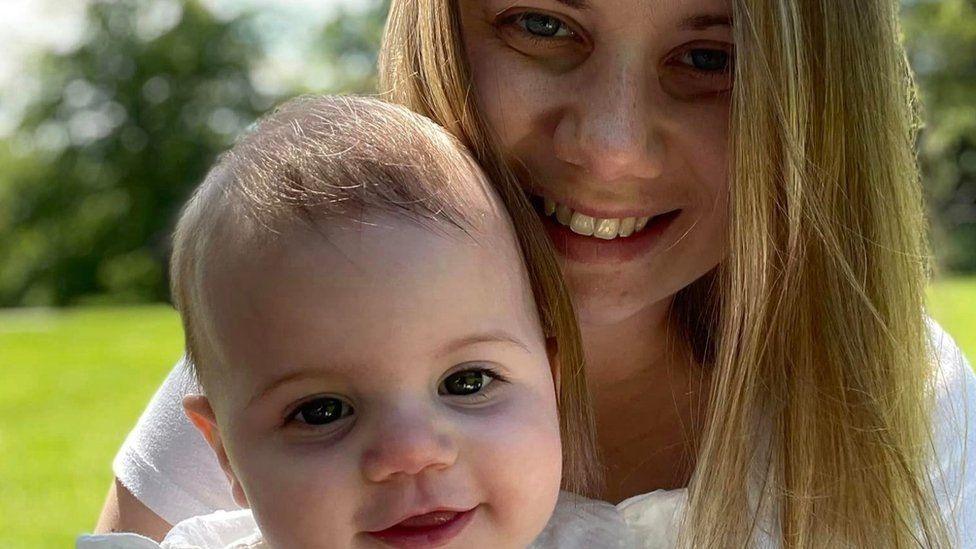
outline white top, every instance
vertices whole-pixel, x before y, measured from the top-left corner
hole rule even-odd
[[[226,479],[210,449],[184,415],[182,404],[183,395],[200,391],[185,365],[181,362],[171,372],[124,443],[113,463],[115,475],[141,502],[172,525],[191,517],[210,514],[219,509],[236,510]],[[976,376],[954,341],[933,321],[929,321],[931,342],[939,364],[935,386],[937,397],[934,438],[937,466],[933,481],[940,505],[950,525],[954,525],[959,547],[976,547]],[[685,489],[634,496],[616,506],[637,533],[653,531],[659,523],[662,497],[675,504],[686,499]]]
[[[545,529],[528,549],[661,549],[673,546],[676,534],[676,521],[683,498],[673,492],[659,491],[642,497],[642,506],[654,510],[654,524],[650,523],[644,515],[639,524],[629,524],[627,513],[617,506],[562,491],[556,508]],[[81,536],[76,543],[76,549],[270,549],[270,545],[264,540],[250,510],[242,509],[233,511],[219,511],[206,515],[190,518],[176,524],[160,544],[139,534],[123,533]],[[635,533],[639,531],[643,534],[639,539]]]

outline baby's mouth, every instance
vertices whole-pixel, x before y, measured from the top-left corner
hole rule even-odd
[[[450,511],[436,511],[412,517],[411,517],[399,523],[397,527],[418,529],[416,528],[425,528],[441,526],[454,520],[464,512]]]
[[[470,521],[478,507],[463,511],[451,510],[438,510],[409,517],[392,526],[380,531],[368,532],[369,535],[393,547],[408,549],[420,547],[436,547],[447,543],[459,534]]]

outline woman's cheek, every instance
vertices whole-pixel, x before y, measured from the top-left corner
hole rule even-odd
[[[660,115],[657,122],[665,142],[668,158],[668,171],[665,175],[676,196],[681,196],[696,210],[693,214],[697,220],[695,231],[709,234],[708,239],[712,240],[726,231],[729,184],[729,120],[730,106],[727,98],[714,98],[709,100],[683,101],[668,99],[659,111]]]
[[[472,74],[478,102],[481,111],[489,125],[499,138],[503,148],[511,153],[515,144],[531,132],[534,121],[538,118],[538,113],[545,110],[545,98],[556,91],[552,89],[551,83],[540,82],[526,62],[500,55],[492,55],[472,61]]]
[[[703,215],[709,219],[708,227],[713,236],[712,241],[721,244],[718,254],[724,257],[724,245],[728,231],[728,214],[730,186],[728,108],[727,104],[719,104],[701,113],[703,120],[698,121],[700,125],[695,141],[709,153],[698,154],[695,162],[694,144],[688,145],[689,168],[697,171],[696,179],[700,182],[703,199]]]

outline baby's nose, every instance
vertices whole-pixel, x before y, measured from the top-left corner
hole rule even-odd
[[[372,482],[381,482],[393,479],[402,475],[415,475],[428,470],[444,469],[453,465],[457,458],[458,452],[457,442],[449,427],[443,424],[438,419],[422,413],[408,413],[403,412],[376,425],[377,429],[370,444],[363,453],[361,466],[366,479]]]

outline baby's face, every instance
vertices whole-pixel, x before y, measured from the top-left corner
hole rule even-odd
[[[524,547],[541,531],[555,505],[561,478],[561,453],[553,376],[531,291],[507,221],[497,219],[472,239],[447,229],[437,233],[404,220],[383,216],[362,225],[329,228],[327,236],[299,228],[281,238],[285,244],[244,257],[216,257],[207,283],[215,348],[221,354],[209,395],[229,471],[240,503],[250,505],[265,536],[275,547]]]

